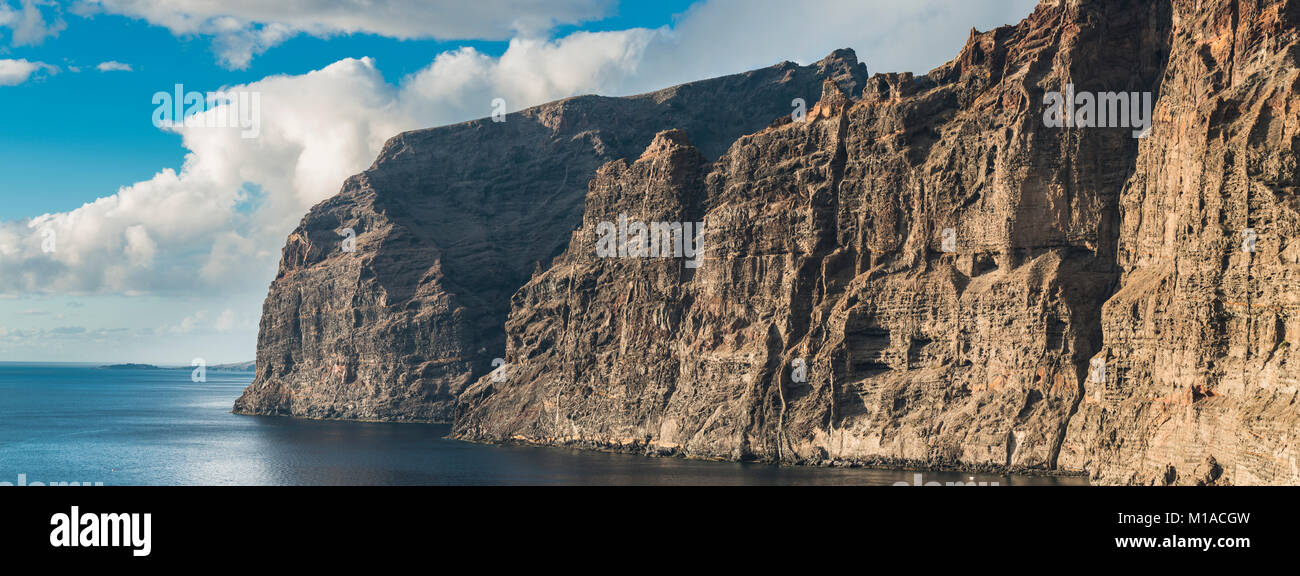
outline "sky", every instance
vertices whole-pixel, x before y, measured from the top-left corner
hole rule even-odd
[[[403,131],[444,125],[489,116],[498,97],[510,111],[578,94],[628,95],[786,62],[811,63],[839,48],[853,48],[871,72],[926,72],[955,56],[973,28],[981,30],[1018,22],[1032,11],[1035,0],[472,0],[0,0],[0,362],[139,362],[188,366],[195,357],[212,364],[253,360],[262,302],[275,274],[284,240],[312,206],[336,193],[346,177],[368,168],[385,140]],[[174,94],[245,94],[244,104],[218,99],[174,112]]]

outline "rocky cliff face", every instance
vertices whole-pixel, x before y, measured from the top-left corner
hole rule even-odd
[[[1297,157],[1300,128],[1296,26],[1300,19],[1300,3],[1293,1],[1174,2],[1168,60],[1151,135],[1140,147],[1134,170],[1118,200],[1120,286],[1102,307],[1100,321],[1105,337],[1096,361],[1106,363],[1105,376],[1088,380],[1079,414],[1071,421],[1062,465],[1087,468],[1105,482],[1171,484],[1300,484],[1300,423],[1294,343],[1300,341],[1300,197],[1297,188]]]
[[[515,296],[507,327],[507,365],[466,390],[457,411],[455,434],[464,439],[570,445],[700,457],[819,464],[854,463],[943,467],[1087,471],[1104,483],[1295,483],[1299,408],[1288,362],[1296,333],[1295,192],[1297,1],[1045,1],[1022,24],[972,35],[958,59],[922,77],[881,74],[868,80],[859,99],[831,84],[808,121],[777,125],[739,140],[711,164],[678,132],[662,133],[638,159],[605,165],[592,181],[582,225],[551,268],[534,276]],[[607,223],[703,222],[699,268],[682,258],[601,256]],[[1095,128],[1097,109],[1061,127],[1045,120],[1049,92],[1135,95],[1127,121]],[[1154,104],[1154,127],[1134,139],[1145,93]]]
[[[313,208],[285,245],[280,271],[265,302],[259,336],[256,380],[235,405],[236,412],[361,420],[449,420],[460,390],[491,369],[493,359],[505,355],[504,327],[512,294],[565,247],[570,233],[581,220],[587,185],[599,165],[640,154],[659,130],[684,129],[705,153],[717,158],[738,136],[760,130],[778,116],[791,114],[794,97],[815,103],[824,79],[859,94],[868,74],[852,53],[843,50],[808,68],[788,63],[755,72],[689,84],[631,98],[579,97],[528,109],[499,123],[488,120],[403,134],[389,141],[371,169],[346,181],[339,195]]]
[[[487,121],[398,136],[370,170],[348,182],[339,196],[315,208],[290,239],[263,317],[256,381],[237,406],[238,411],[329,418],[438,420],[455,408],[454,436],[467,440],[564,445],[691,457],[809,464],[1086,472],[1102,483],[1300,483],[1300,415],[1290,342],[1300,339],[1300,202],[1296,195],[1299,0],[1046,0],[1022,23],[972,35],[956,59],[924,76],[889,74],[871,76],[845,51],[807,69],[788,65],[628,99],[580,98],[531,109],[497,125]],[[817,103],[800,122],[787,117],[796,96]],[[357,251],[341,252],[337,229],[356,229]],[[1048,113],[1058,94],[1070,120]]]

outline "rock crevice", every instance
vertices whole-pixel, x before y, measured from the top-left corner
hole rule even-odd
[[[258,358],[258,377],[238,407],[248,412],[361,419],[446,419],[454,408],[454,436],[472,441],[520,442],[741,461],[1089,473],[1098,483],[1300,483],[1296,431],[1300,429],[1291,342],[1299,338],[1300,200],[1297,200],[1297,0],[1045,0],[1021,23],[971,35],[956,59],[926,74],[867,74],[849,51],[808,67],[787,64],[629,99],[583,98],[546,105],[509,118],[505,128],[487,121],[407,134],[392,140],[370,171],[349,181],[342,194],[314,209],[286,245],[281,274],[267,299]],[[611,230],[700,229],[701,254],[601,250]],[[1090,118],[1053,125],[1045,112],[1052,95],[1085,93],[1115,109],[1094,108]],[[355,254],[333,250],[336,227],[354,227],[360,247]],[[807,118],[790,118],[792,98],[806,98]],[[1115,94],[1132,104],[1129,117],[1117,116]],[[1099,109],[1113,122],[1093,127]]]
[[[614,160],[637,158],[659,131],[677,128],[697,143],[703,153],[716,158],[739,136],[758,131],[792,110],[791,100],[801,97],[814,106],[824,80],[858,94],[868,72],[851,51],[841,50],[808,67],[786,62],[767,69],[688,84],[628,98],[576,97],[511,114],[501,123],[485,120],[402,134],[386,143],[371,169],[347,181],[338,195],[313,208],[285,245],[280,272],[270,288],[259,332],[257,377],[234,408],[241,413],[358,420],[449,421],[458,395],[469,384],[492,369],[493,359],[505,357],[505,324],[512,294],[564,249],[570,233],[581,220],[588,183],[601,165]],[[345,250],[345,233],[351,233],[353,250]]]

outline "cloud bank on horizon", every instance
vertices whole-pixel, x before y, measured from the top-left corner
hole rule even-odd
[[[187,318],[224,318],[223,325],[252,354],[256,323],[229,321],[232,308],[254,317],[275,270],[284,239],[311,206],[335,194],[346,178],[367,168],[388,138],[407,130],[443,125],[490,115],[494,98],[504,98],[511,111],[578,94],[626,95],[793,60],[807,64],[842,46],[854,48],[872,71],[925,71],[955,56],[970,28],[1014,23],[1032,11],[1035,0],[917,0],[906,4],[885,0],[828,0],[792,3],[773,0],[710,0],[697,2],[670,27],[597,31],[577,30],[555,37],[555,27],[599,20],[618,8],[605,0],[507,0],[437,3],[414,0],[335,0],[279,2],[252,0],[83,0],[71,9],[76,15],[114,14],[136,18],[180,36],[213,37],[214,56],[225,66],[240,67],[294,35],[370,34],[391,38],[510,39],[500,57],[465,48],[439,53],[425,68],[391,84],[371,58],[344,59],[307,74],[270,76],[229,90],[259,92],[261,125],[258,138],[242,138],[239,130],[177,124],[163,128],[178,133],[188,154],[181,170],[162,169],[151,178],[100,194],[88,190],[88,203],[74,210],[0,223],[0,295],[74,295],[92,304],[95,297],[148,294],[185,299],[201,312]],[[40,0],[23,0],[17,10],[0,1],[0,26],[12,29],[12,42],[35,42],[64,30],[62,15],[41,17]],[[56,69],[43,63],[0,59],[0,86],[19,84]],[[129,64],[105,62],[99,70],[130,70]]]
[[[429,38],[452,40],[478,39],[501,40],[517,35],[540,35],[560,24],[575,24],[600,18],[613,7],[611,0],[478,0],[470,2],[430,2],[426,0],[322,0],[311,1],[214,0],[84,0],[75,7],[78,14],[91,15],[101,12],[137,18],[165,28],[177,36],[200,35],[215,37],[218,56],[224,65],[235,68],[245,68],[254,57],[294,36],[305,34],[321,37],[362,33],[403,40]]]

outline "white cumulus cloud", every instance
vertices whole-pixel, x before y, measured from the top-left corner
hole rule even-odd
[[[903,6],[883,1],[824,1],[798,4],[801,18],[795,18],[794,6],[769,0],[715,0],[697,5],[672,28],[571,34],[553,41],[523,37],[511,41],[500,58],[466,48],[439,54],[429,66],[394,85],[386,81],[371,58],[343,60],[304,76],[275,76],[226,90],[257,92],[261,99],[259,138],[243,139],[239,128],[204,128],[203,121],[166,127],[179,133],[189,153],[180,172],[167,169],[71,211],[0,224],[0,293],[219,293],[232,286],[241,289],[264,284],[272,274],[285,236],[310,207],[336,193],[344,179],[367,168],[387,139],[402,131],[463,121],[492,113],[492,100],[503,97],[511,110],[581,93],[623,94],[773,64],[786,55],[808,62],[838,47],[860,45],[879,47],[879,51],[903,62],[943,42],[919,32],[925,24],[946,33],[943,54],[910,63],[934,66],[957,52],[972,21],[995,23],[1026,15],[1034,2],[916,0]],[[189,18],[175,15],[187,5],[195,15],[218,10],[216,2],[179,2],[165,9],[158,2],[115,0],[119,5],[171,14],[182,29]],[[23,80],[44,64],[0,59],[0,79]],[[219,3],[225,9],[246,9],[242,15],[268,19],[282,10],[271,3]],[[398,32],[403,29],[363,18],[352,26]],[[869,63],[876,49],[858,50]],[[44,250],[46,238],[54,238],[57,249]],[[459,18],[485,18],[473,10]],[[570,9],[590,3],[562,4]]]
[[[96,68],[101,72],[105,72],[120,71],[129,72],[133,71],[132,65],[115,61],[107,61],[99,64]]]
[[[792,60],[808,63],[840,47],[853,47],[873,70],[922,72],[956,55],[972,25],[986,28],[1015,21],[1032,11],[1034,0],[967,0],[963,2],[855,0],[790,3],[771,0],[713,0],[696,5],[671,27],[594,33],[578,32],[554,39],[518,33],[499,58],[466,47],[438,55],[428,66],[395,84],[386,81],[372,58],[345,59],[308,74],[270,77],[224,90],[260,95],[260,128],[257,138],[242,138],[240,128],[207,128],[203,120],[166,127],[179,134],[188,153],[181,170],[162,169],[149,180],[128,184],[74,210],[0,223],[0,296],[63,295],[92,303],[120,295],[174,296],[197,309],[238,311],[238,317],[217,317],[217,327],[252,344],[256,329],[253,318],[276,268],[284,239],[311,206],[335,194],[346,177],[368,168],[387,139],[403,131],[489,116],[494,98],[505,98],[511,111],[580,93],[624,95]],[[102,9],[135,14],[180,33],[204,33],[226,25],[228,34],[280,25],[291,31],[323,34],[361,31],[395,36],[416,35],[421,26],[380,17],[403,3],[370,1],[381,9],[349,21],[338,14],[355,2],[244,2],[95,0]],[[512,3],[527,7],[509,19],[486,8],[510,3],[478,2],[438,5],[441,14],[487,36],[588,17],[603,6],[603,2]],[[20,83],[49,66],[23,60],[0,60],[0,85]],[[194,330],[205,317],[180,315],[166,322],[179,334]],[[295,18],[286,6],[316,7],[315,20]],[[421,11],[410,20],[442,30]],[[559,16],[542,16],[553,3]],[[203,118],[222,112],[212,108]]]
[[[0,59],[0,86],[13,86],[21,84],[27,81],[35,75],[43,72],[56,73],[58,68],[41,62],[34,62],[23,59]]]
[[[11,29],[11,42],[15,47],[40,45],[48,37],[56,36],[66,28],[66,24],[61,17],[58,4],[53,0],[22,0],[16,10],[7,2],[0,0],[0,26]],[[51,20],[47,22],[45,12],[51,13]]]
[[[245,68],[253,57],[295,35],[306,34],[323,37],[341,34],[365,33],[400,39],[478,39],[505,40],[516,34],[534,35],[542,33],[559,24],[573,24],[601,17],[612,8],[612,0],[476,0],[464,2],[418,0],[305,0],[287,1],[241,0],[87,0],[77,8],[83,15],[101,11],[140,19],[165,28],[177,35],[201,35],[213,37],[219,57],[225,65],[234,68]]]
[[[371,58],[347,59],[306,75],[269,77],[246,85],[226,87],[226,93],[255,93],[261,105],[258,138],[243,138],[239,127],[217,128],[203,117],[221,115],[222,108],[210,109],[188,122],[178,122],[166,128],[179,133],[189,153],[180,171],[164,169],[148,180],[132,184],[74,210],[0,224],[0,264],[8,273],[0,276],[0,293],[135,293],[216,294],[264,285],[274,272],[283,240],[310,207],[336,193],[344,180],[369,166],[386,140],[403,131],[489,115],[493,98],[505,98],[512,109],[616,85],[635,70],[635,61],[650,37],[646,30],[592,34],[577,34],[555,41],[515,41],[502,58],[492,58],[468,49],[446,53],[399,85],[387,83]]]

